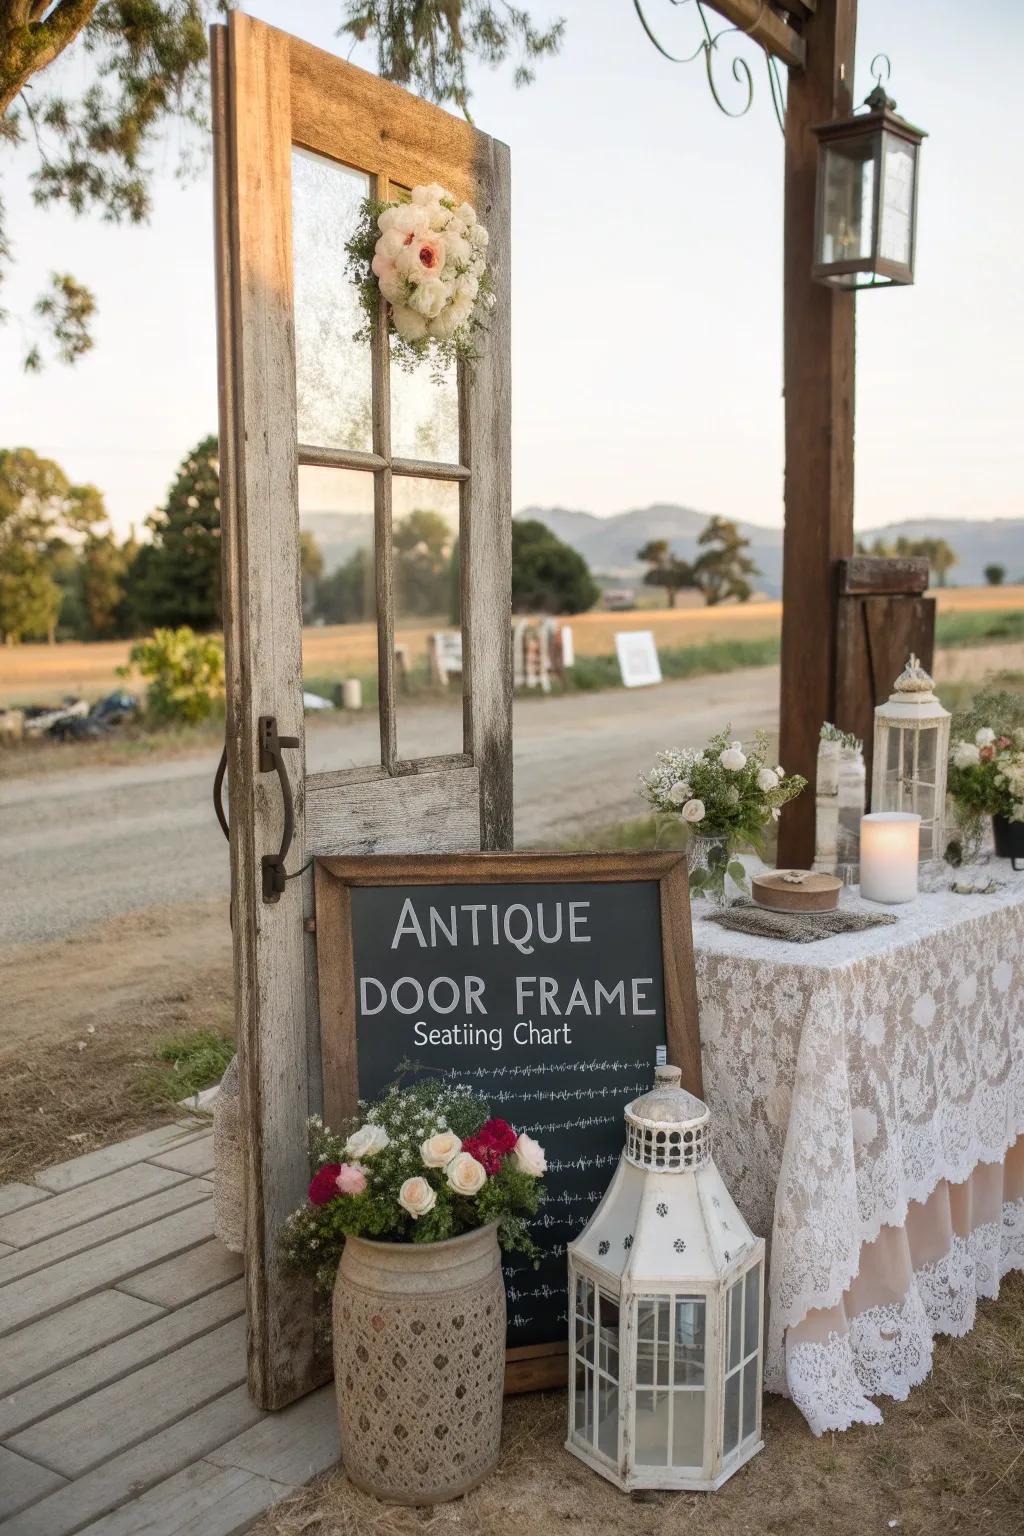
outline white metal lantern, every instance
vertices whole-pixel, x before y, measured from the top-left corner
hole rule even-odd
[[[655,1088],[626,1107],[627,1143],[610,1186],[584,1231],[569,1246],[570,1372],[568,1449],[621,1488],[716,1489],[762,1447],[761,1428],[764,1242],[748,1229],[712,1159],[708,1106],[681,1088],[679,1068],[657,1067]]]
[[[950,722],[951,718],[935,694],[933,680],[914,654],[896,681],[890,699],[875,709],[875,719],[871,810],[875,812],[894,811],[915,813],[921,816],[919,858],[924,863],[941,856],[944,850],[944,819]]]

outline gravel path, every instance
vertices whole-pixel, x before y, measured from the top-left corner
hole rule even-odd
[[[153,906],[190,902],[227,892],[228,852],[213,815],[210,794],[217,755],[205,753],[187,758],[10,780],[0,784],[0,944],[35,943],[65,937],[84,925]],[[574,695],[558,700],[527,700],[517,705],[515,724],[516,841],[520,847],[550,843],[641,812],[634,791],[637,775],[662,745],[699,745],[711,732],[730,721],[737,735],[748,736],[759,725],[774,731],[777,721],[778,670],[763,668],[664,684],[654,689]],[[376,716],[310,721],[307,739],[308,764],[313,771],[378,760]],[[450,751],[458,720],[456,709],[409,705],[404,713],[403,737],[422,751]]]

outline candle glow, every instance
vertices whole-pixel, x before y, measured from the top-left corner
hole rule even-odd
[[[921,818],[919,814],[903,812],[876,812],[863,816],[860,825],[860,893],[865,899],[890,904],[912,901],[917,896],[918,876],[918,859]]]

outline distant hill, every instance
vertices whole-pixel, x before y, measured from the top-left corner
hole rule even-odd
[[[709,519],[709,514],[676,504],[655,504],[602,518],[578,509],[527,507],[514,514],[519,518],[536,518],[584,556],[595,576],[636,582],[644,569],[636,557],[638,550],[651,539],[667,539],[676,555],[690,561],[698,554],[697,537]],[[960,558],[950,574],[951,585],[982,585],[985,565],[999,563],[1006,567],[1008,583],[1024,577],[1024,522],[1024,518],[975,521],[956,519],[921,519],[892,524],[863,533],[865,540],[944,537]],[[361,547],[368,547],[372,540],[372,516],[363,512],[337,510],[303,515],[302,528],[312,532],[323,554],[325,573],[329,574]],[[782,530],[739,521],[740,530],[751,542],[750,552],[762,574],[754,580],[757,589],[775,597],[781,592]]]
[[[692,561],[698,552],[697,537],[711,515],[675,504],[658,504],[602,518],[584,511],[559,508],[528,507],[516,513],[517,518],[537,518],[584,556],[595,575],[635,581],[644,569],[635,554],[649,539],[667,539],[677,557]],[[1006,566],[1008,583],[1024,575],[1024,518],[975,521],[948,519],[921,519],[888,525],[863,533],[865,540],[906,538],[944,537],[960,558],[949,577],[954,585],[983,585],[983,567],[996,562]],[[751,542],[750,552],[762,574],[754,580],[756,588],[776,597],[781,591],[782,531],[739,520],[738,527]]]

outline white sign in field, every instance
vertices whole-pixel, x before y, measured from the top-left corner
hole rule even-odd
[[[652,631],[634,631],[615,634],[615,643],[623,685],[627,687],[639,687],[660,683],[662,679],[660,664]]]

